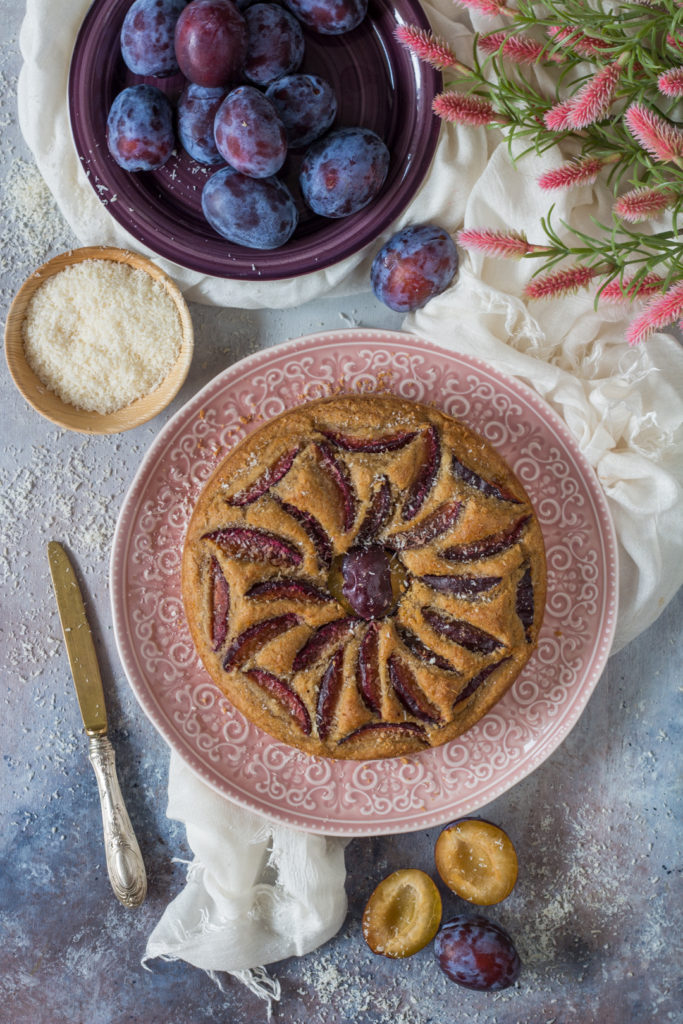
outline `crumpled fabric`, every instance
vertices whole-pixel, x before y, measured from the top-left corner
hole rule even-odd
[[[220,984],[219,972],[227,972],[242,982],[271,1006],[280,996],[280,984],[266,973],[263,966],[293,956],[302,956],[333,937],[344,922],[346,908],[344,848],[348,840],[311,834],[273,821],[230,802],[198,778],[176,753],[170,755],[168,817],[184,822],[194,858],[189,864],[185,887],[169,905],[148,939],[143,964],[154,958],[185,961],[208,972]]]

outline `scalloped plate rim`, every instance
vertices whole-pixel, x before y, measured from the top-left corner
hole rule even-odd
[[[618,588],[618,568],[616,534],[607,502],[593,470],[563,420],[530,386],[477,357],[448,349],[418,334],[374,328],[352,328],[315,332],[285,341],[247,356],[228,367],[211,379],[172,416],[149,446],[123,500],[115,528],[110,559],[110,591],[116,645],[127,678],[141,708],[163,738],[193,772],[218,793],[246,809],[303,831],[348,838],[373,835],[401,834],[440,825],[457,816],[476,812],[533,772],[557,749],[579,720],[603,672],[614,637]],[[579,695],[519,763],[511,758],[506,769],[486,784],[482,792],[477,789],[451,809],[444,808],[398,821],[342,821],[319,814],[309,815],[290,813],[277,805],[265,807],[218,771],[207,769],[190,746],[154,714],[157,701],[132,678],[131,661],[124,639],[125,628],[123,579],[125,562],[123,556],[131,537],[126,535],[127,514],[133,501],[140,502],[138,492],[152,465],[157,465],[182,421],[189,420],[210,394],[223,392],[227,378],[232,388],[261,365],[316,346],[323,348],[331,342],[338,352],[341,343],[390,342],[426,346],[432,353],[469,366],[498,383],[506,386],[542,414],[545,426],[551,427],[568,448],[588,487],[601,531],[603,561],[607,564],[606,593],[600,616],[601,631],[596,633],[594,652],[588,675],[582,680]],[[347,763],[295,753],[302,758],[333,768]],[[289,749],[263,733],[267,743],[290,753]],[[379,765],[384,761],[352,762],[354,767]],[[434,749],[407,760],[433,755]]]

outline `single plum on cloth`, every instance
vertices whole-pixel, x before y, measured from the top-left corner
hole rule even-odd
[[[652,624],[683,583],[683,348],[673,336],[657,333],[637,346],[629,346],[625,338],[629,306],[596,305],[590,289],[544,301],[530,301],[521,297],[536,268],[531,260],[492,259],[477,252],[461,253],[460,271],[450,288],[404,319],[403,329],[484,360],[533,387],[566,422],[595,471],[604,490],[614,522],[619,548],[619,611],[613,652],[619,649]],[[513,166],[506,141],[500,143],[471,191],[465,207],[463,227],[523,231],[531,241],[542,241],[538,228],[548,202],[537,183],[538,175],[562,162],[559,152],[521,159]],[[556,196],[556,219],[589,231],[592,218],[608,223],[612,197],[597,185],[579,187]]]
[[[303,956],[335,935],[344,921],[346,910],[344,848],[348,840],[311,834],[272,821],[228,801],[199,779],[174,751],[170,758],[168,817],[184,822],[194,858],[190,863],[185,887],[169,905],[149,937],[142,964],[151,959],[183,960],[208,972],[220,984],[218,972],[229,972],[267,1002],[270,1016],[272,1001],[280,998],[279,982],[267,974],[264,966],[291,956]]]

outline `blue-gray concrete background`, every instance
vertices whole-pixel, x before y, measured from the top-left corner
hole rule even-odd
[[[306,332],[352,324],[396,328],[401,321],[368,295],[344,301],[320,301],[287,313],[225,311],[193,306],[197,351],[189,378],[174,405],[149,425],[116,437],[90,438],[58,430],[31,410],[15,391],[4,362],[0,371],[0,586],[1,590],[0,809],[0,1023],[5,1024],[198,1024],[212,1020],[237,1024],[265,1020],[265,1005],[235,981],[226,978],[223,993],[204,973],[184,964],[155,963],[149,973],[139,965],[147,937],[166,904],[182,887],[185,868],[172,860],[189,856],[183,830],[165,817],[168,750],[140,710],[117,661],[107,585],[111,536],[124,494],[149,443],[169,416],[221,369],[251,351]],[[402,836],[355,840],[347,847],[349,914],[340,934],[321,950],[272,967],[283,988],[274,1019],[289,1024],[468,1024],[639,1024],[681,1020],[680,965],[680,841],[675,822],[680,808],[676,754],[680,747],[680,594],[652,628],[611,660],[583,717],[562,746],[535,773],[486,808],[486,816],[504,826],[517,845],[521,871],[516,890],[504,904],[485,912],[513,934],[525,966],[517,987],[495,995],[459,989],[439,972],[430,947],[409,960],[392,962],[373,956],[363,941],[359,922],[366,899],[377,881],[396,868],[415,865],[434,875],[433,852],[437,829]],[[111,894],[104,862],[98,801],[49,581],[45,545],[52,538],[67,542],[79,565],[100,655],[121,782],[148,868],[150,896],[138,911],[122,909]],[[0,0],[0,172],[3,231],[0,290],[4,315],[23,278],[48,257],[76,243],[53,204],[16,127],[15,98],[21,4]],[[442,888],[446,916],[465,908]]]

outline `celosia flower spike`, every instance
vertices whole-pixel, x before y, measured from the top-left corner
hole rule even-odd
[[[603,161],[597,158],[587,157],[580,159],[573,160],[556,169],[544,173],[537,179],[540,187],[547,190],[569,188],[581,184],[591,184],[595,182],[601,169],[604,165]]]
[[[504,0],[455,0],[455,2],[466,8],[488,16],[495,17],[501,14],[514,17],[517,12],[507,7]]]
[[[522,33],[514,35],[501,31],[479,37],[478,45],[485,53],[492,54],[500,52],[516,64],[533,64],[544,58],[560,63],[564,58],[560,55],[547,54],[544,45],[527,35]]]
[[[545,299],[576,292],[579,288],[587,286],[598,274],[597,269],[588,266],[577,265],[558,270],[536,278],[529,282],[524,293],[527,298],[534,299]]]
[[[651,218],[655,216],[673,204],[674,198],[673,194],[665,190],[654,188],[642,187],[630,191],[624,194],[618,199],[613,208],[616,215],[622,219],[632,223]]]
[[[459,232],[457,240],[463,247],[481,252],[488,256],[499,258],[513,257],[520,258],[531,252],[544,248],[529,243],[523,233],[514,231],[503,232],[490,229],[466,229]]]
[[[626,111],[624,117],[628,129],[644,149],[657,159],[669,162],[680,161],[683,157],[683,133],[673,125],[640,103],[633,103]]]
[[[505,42],[506,33],[503,31],[489,33],[478,37],[477,44],[482,51],[488,54],[497,53]]]
[[[575,129],[581,129],[603,119],[608,115],[622,71],[621,66],[617,61],[605,66],[583,85],[570,102],[569,120]]]
[[[432,33],[413,25],[398,25],[395,30],[395,36],[398,41],[412,51],[421,60],[437,68],[449,68],[471,70],[459,62],[455,55],[447,44]]]
[[[662,329],[680,318],[683,313],[683,280],[677,282],[663,295],[658,295],[651,299],[641,314],[632,321],[627,330],[626,337],[630,345],[634,345],[644,340],[656,331]]]
[[[590,58],[603,55],[604,50],[611,45],[602,39],[587,36],[578,29],[561,26],[552,26],[548,28],[548,32],[553,42],[558,42],[567,47],[575,50],[579,55]]]
[[[571,111],[571,101],[567,101],[556,104],[544,113],[543,117],[546,127],[552,131],[560,131],[569,130],[573,127],[570,119]]]
[[[654,274],[647,274],[634,287],[632,278],[622,280],[614,279],[605,286],[600,293],[599,300],[611,304],[615,303],[628,302],[649,297],[654,293],[659,293],[664,279]]]
[[[658,78],[658,88],[661,93],[667,97],[676,98],[683,97],[683,67],[676,67],[661,73]]]
[[[495,123],[506,123],[507,119],[502,115],[498,114],[490,103],[478,97],[449,91],[439,94],[434,98],[432,106],[435,113],[444,120],[456,123],[479,126]]]

